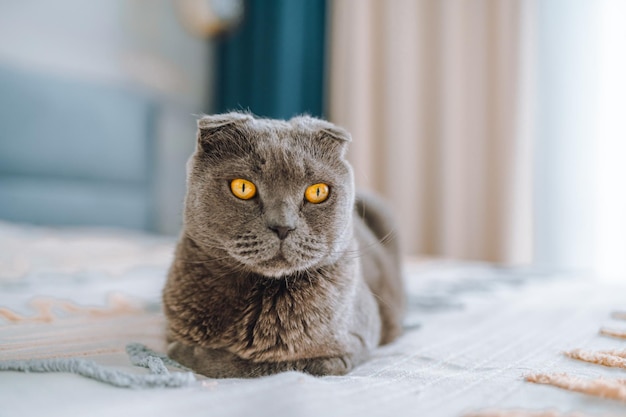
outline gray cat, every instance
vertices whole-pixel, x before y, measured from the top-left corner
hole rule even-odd
[[[251,377],[292,370],[318,375],[342,375],[366,359],[373,348],[392,341],[400,335],[405,302],[398,247],[393,237],[394,226],[383,204],[372,196],[355,196],[352,170],[344,156],[351,137],[346,131],[328,122],[305,116],[285,121],[255,118],[248,114],[231,113],[204,117],[199,120],[197,149],[189,162],[183,229],[163,295],[165,313],[168,321],[168,355],[199,373],[212,377]]]

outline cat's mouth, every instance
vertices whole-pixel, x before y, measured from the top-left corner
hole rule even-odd
[[[269,260],[269,262],[278,263],[284,263],[289,264],[289,262],[285,256],[284,252],[283,251],[282,244],[278,252],[274,257]]]
[[[279,242],[275,241],[255,242],[254,246],[248,244],[244,242],[235,247],[231,254],[236,259],[248,267],[251,271],[268,277],[277,278],[283,277],[309,268],[319,260],[319,252],[312,245],[305,245],[301,242],[295,242],[288,239]]]

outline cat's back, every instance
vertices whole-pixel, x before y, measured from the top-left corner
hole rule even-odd
[[[381,344],[389,343],[399,336],[402,330],[402,321],[406,305],[404,286],[401,264],[401,251],[397,235],[397,227],[390,209],[382,199],[371,193],[360,191],[356,196],[354,221],[355,225],[355,235],[359,243],[359,251],[357,255],[361,261],[364,278],[377,301],[383,326],[381,337]]]

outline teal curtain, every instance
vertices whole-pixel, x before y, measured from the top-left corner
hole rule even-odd
[[[245,4],[245,15],[241,25],[218,41],[217,52],[217,66],[214,107],[217,112],[236,110],[248,110],[257,115],[275,118],[289,118],[294,115],[305,113],[323,117],[325,53],[326,0],[247,0]]]

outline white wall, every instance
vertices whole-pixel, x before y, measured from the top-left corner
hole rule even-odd
[[[567,269],[587,270],[602,278],[626,279],[626,153],[626,27],[626,2],[622,0],[553,0],[538,2],[539,33],[537,126],[535,194],[536,208],[535,236],[536,260],[541,265]]]
[[[567,269],[590,269],[593,265],[593,234],[595,223],[593,196],[594,178],[594,123],[596,82],[597,40],[597,7],[595,2],[584,0],[551,0],[537,2],[538,23],[537,32],[537,114],[535,153],[535,227],[535,259],[538,265]]]

